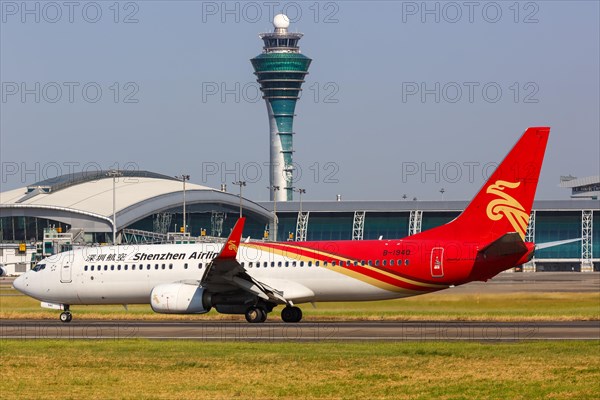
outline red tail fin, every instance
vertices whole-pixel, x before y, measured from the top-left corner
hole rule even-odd
[[[475,237],[489,241],[494,240],[507,233],[516,231],[523,240],[527,228],[548,138],[550,127],[532,127],[527,130],[484,185],[461,215],[445,227],[452,229],[451,234],[463,237]]]

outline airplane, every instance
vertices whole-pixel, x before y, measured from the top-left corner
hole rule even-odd
[[[240,216],[225,243],[166,244],[126,246],[87,247],[58,254],[40,261],[35,267],[16,279],[13,284],[15,289],[42,302],[42,306],[62,310],[60,321],[71,322],[71,305],[123,304],[150,304],[154,312],[169,314],[204,314],[215,308],[218,313],[244,315],[249,323],[263,323],[276,306],[282,305],[281,320],[294,324],[303,318],[299,303],[366,301],[393,299],[430,293],[475,281],[486,281],[501,272],[526,263],[533,257],[537,245],[524,240],[549,134],[550,127],[531,127],[526,131],[462,213],[449,223],[400,239],[352,241],[277,242],[241,241],[245,218]]]

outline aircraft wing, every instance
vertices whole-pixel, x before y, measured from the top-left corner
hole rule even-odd
[[[251,277],[240,264],[236,258],[246,217],[241,217],[236,223],[232,231],[220,253],[207,267],[207,269],[200,283],[200,285],[208,290],[218,292],[225,292],[240,289],[251,293],[263,299],[277,303],[293,304],[284,298],[281,292]]]

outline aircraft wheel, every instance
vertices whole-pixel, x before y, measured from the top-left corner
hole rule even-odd
[[[70,312],[66,311],[60,314],[60,321],[64,323],[66,323],[71,322],[72,318],[72,314]]]
[[[250,323],[260,323],[265,322],[267,318],[267,314],[266,311],[261,308],[257,307],[251,307],[246,311],[245,316],[246,320]]]
[[[281,317],[284,322],[292,323],[296,323],[300,321],[302,318],[302,312],[300,308],[295,306],[291,307],[290,306],[286,306],[282,311],[281,313]]]

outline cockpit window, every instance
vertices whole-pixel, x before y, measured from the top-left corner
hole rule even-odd
[[[44,264],[37,264],[32,270],[36,272],[40,271],[44,269],[45,269],[46,265]]]

